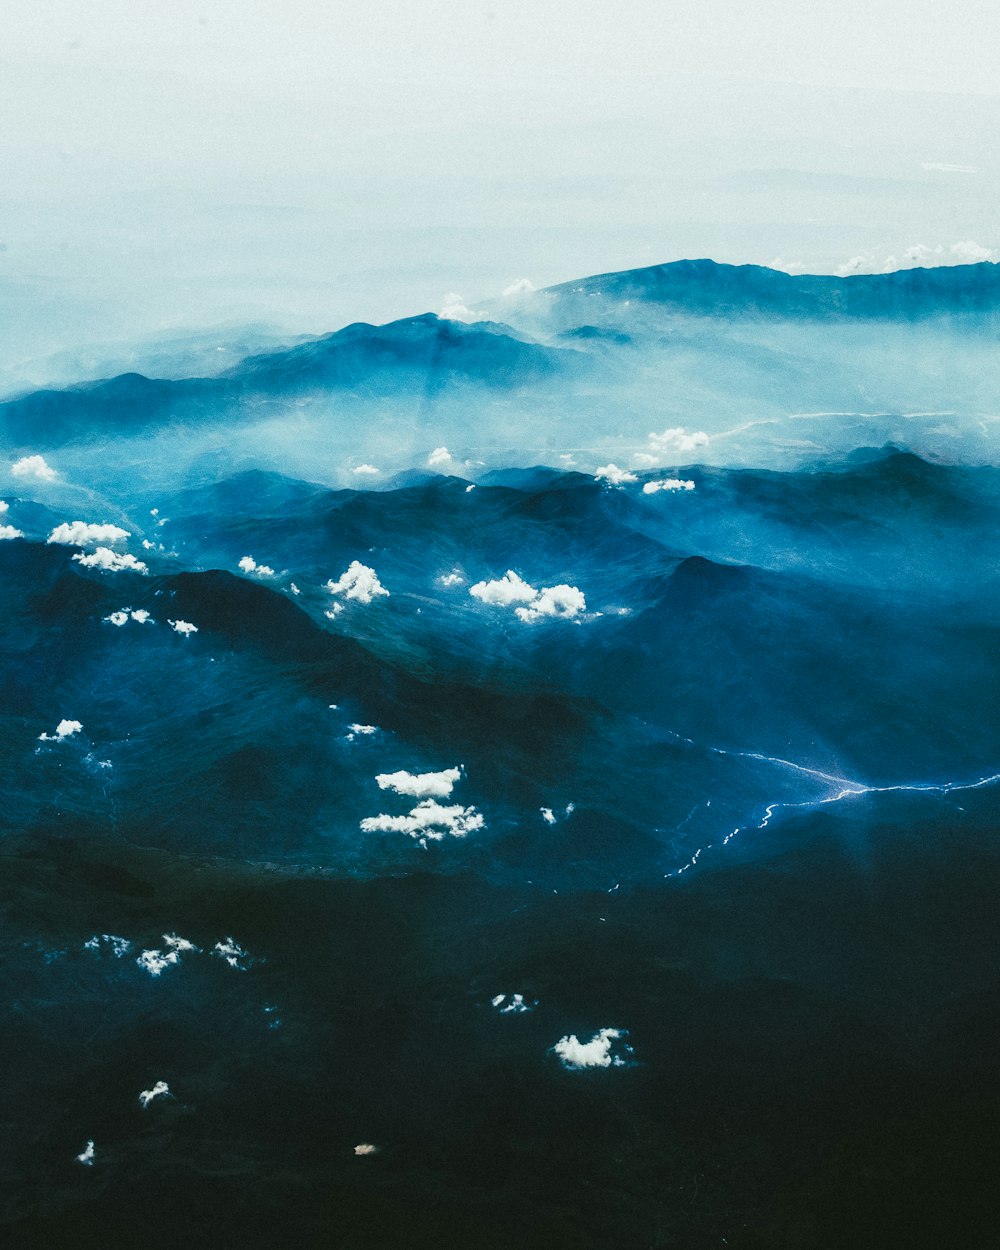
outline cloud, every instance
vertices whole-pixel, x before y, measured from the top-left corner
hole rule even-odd
[[[344,610],[342,603],[334,603],[331,609],[325,610],[324,615],[331,620],[335,620]]]
[[[450,463],[453,460],[451,454],[446,446],[438,446],[429,454],[427,463],[429,467],[436,467]]]
[[[475,484],[471,484],[465,487],[465,493],[472,493],[476,488]]]
[[[437,579],[438,584],[447,588],[464,584],[465,580],[464,576],[456,571],[441,575]]]
[[[193,953],[200,953],[200,949],[193,943],[175,934],[163,934],[163,941],[168,950],[156,949],[145,950],[136,958],[136,963],[153,977],[159,977],[166,968],[180,964],[180,954]]]
[[[179,953],[200,953],[200,949],[194,943],[175,934],[163,934],[163,940],[165,945]]]
[[[343,594],[346,599],[354,600],[367,605],[377,596],[389,596],[389,592],[382,586],[377,575],[373,569],[355,560],[336,582],[328,580],[325,587],[331,594]]]
[[[709,435],[703,431],[688,432],[685,427],[671,427],[659,434],[650,432],[649,439],[648,453],[659,460],[672,458],[677,455],[686,455],[697,451],[710,443]]]
[[[36,454],[21,457],[11,465],[11,472],[13,476],[30,480],[45,481],[53,481],[58,476],[57,471],[48,465],[43,456]]]
[[[531,293],[537,289],[534,284],[529,278],[521,278],[516,280],[506,287],[502,293],[504,297],[513,297]]]
[[[275,576],[274,569],[266,565],[257,564],[252,556],[247,555],[241,558],[237,565],[242,572],[249,574],[254,573],[261,577],[271,577]]]
[[[491,1005],[498,1010],[500,1014],[522,1014],[533,1010],[538,1004],[537,1000],[531,1003],[527,1002],[521,993],[514,993],[508,1001],[506,994],[500,994],[491,999]]]
[[[596,480],[604,480],[614,486],[620,486],[627,483],[633,483],[637,481],[636,475],[627,469],[623,469],[613,463],[598,468],[594,476]]]
[[[25,537],[24,532],[12,526],[4,524],[0,526],[0,541],[5,540],[10,540]]]
[[[133,944],[128,939],[112,934],[103,934],[99,936],[95,934],[84,944],[84,948],[99,952],[102,944],[109,946],[115,958],[119,959],[128,954]]]
[[[933,162],[922,162],[922,168],[926,171],[965,174],[978,174],[980,169],[968,165]]]
[[[551,808],[543,807],[540,810],[543,820],[548,824],[553,826],[556,822],[556,818]]]
[[[971,240],[954,243],[950,249],[950,253],[958,263],[977,263],[993,260],[996,254],[994,249],[984,247]]]
[[[373,817],[364,818],[359,824],[363,832],[399,832],[418,839],[440,841],[446,836],[464,837],[469,833],[482,829],[486,825],[483,817],[473,806],[465,807],[458,805],[443,806],[430,798],[419,803],[406,816],[394,816],[383,813]]]
[[[231,936],[227,936],[225,941],[216,942],[211,953],[215,957],[222,958],[231,968],[246,972],[253,961],[251,956]]]
[[[125,608],[114,612],[102,619],[118,627],[124,626],[130,619],[139,623],[155,623],[146,609],[135,609]]]
[[[586,610],[585,594],[576,587],[565,584],[560,584],[555,586],[543,588],[536,599],[527,606],[515,608],[515,613],[522,621],[533,622],[545,617],[573,618]]]
[[[56,741],[61,742],[82,732],[83,727],[81,721],[64,719],[59,722],[53,735],[42,733],[39,737],[38,741]]]
[[[529,602],[537,596],[538,591],[527,583],[514,570],[508,570],[502,578],[494,580],[475,583],[469,590],[470,595],[487,604],[506,606],[521,602]]]
[[[148,566],[130,553],[117,553],[106,547],[100,546],[91,554],[77,553],[71,558],[85,567],[97,568],[108,572],[129,571],[137,572],[144,575],[148,573]]]
[[[445,295],[444,304],[439,314],[440,319],[469,323],[473,323],[489,319],[489,314],[484,311],[472,310],[466,306],[461,295],[452,292]]]
[[[300,589],[293,581],[289,587],[290,591],[293,595],[298,596],[302,593]]]
[[[63,523],[53,529],[46,541],[50,544],[58,544],[82,546],[93,546],[106,543],[116,543],[130,538],[129,532],[114,524],[91,524],[81,521],[74,521],[70,523]]]
[[[526,582],[513,570],[508,570],[503,578],[474,584],[469,590],[469,594],[487,604],[507,607],[515,604],[528,605],[515,608],[515,613],[522,621],[533,622],[545,617],[571,618],[586,610],[585,595],[576,587],[564,584],[536,589]]]
[[[643,493],[648,495],[663,491],[669,492],[688,491],[693,491],[696,485],[694,481],[673,478],[653,481],[647,481],[643,486]]]
[[[95,1157],[95,1144],[93,1139],[89,1139],[86,1144],[84,1151],[76,1156],[76,1161],[86,1166],[93,1166]]]
[[[5,500],[0,500],[0,515],[5,514],[9,509],[9,505]]]
[[[393,791],[398,794],[421,798],[431,797],[442,798],[449,796],[455,784],[461,777],[461,766],[456,766],[436,772],[413,774],[403,770],[390,774],[378,774],[375,779],[380,789]]]
[[[353,474],[360,476],[375,476],[380,474],[381,470],[377,467],[368,463],[364,463],[357,466],[352,469]]]
[[[183,620],[167,620],[173,631],[184,636],[189,636],[198,632],[198,627],[191,623]]]
[[[359,1157],[370,1156],[379,1153],[379,1147],[371,1143],[360,1143],[354,1147],[354,1154]]]
[[[165,1081],[159,1080],[151,1088],[140,1092],[138,1096],[138,1101],[145,1110],[154,1099],[161,1097],[173,1097],[168,1085]]]
[[[374,736],[378,731],[378,726],[357,723],[353,723],[348,726],[350,732],[347,735],[347,740],[352,741],[358,736]]]
[[[612,1054],[614,1043],[623,1040],[627,1035],[627,1031],[614,1028],[603,1028],[587,1042],[581,1042],[575,1034],[562,1037],[551,1049],[559,1058],[564,1067],[570,1070],[580,1070],[588,1068],[607,1068],[613,1066],[625,1066],[628,1061],[619,1054]],[[633,1049],[625,1042],[619,1049],[630,1055]]]

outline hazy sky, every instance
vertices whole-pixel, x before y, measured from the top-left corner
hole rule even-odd
[[[939,263],[1000,247],[995,221],[1000,120],[1000,5],[972,2],[953,17],[940,3],[764,0],[740,8],[728,0],[485,3],[184,0],[6,0],[0,46],[0,289],[5,346],[0,366],[63,346],[223,321],[265,320],[284,328],[317,331],[439,307],[451,291],[472,302],[524,276],[540,285],[594,272],[696,255],[826,271],[883,266],[891,256]]]

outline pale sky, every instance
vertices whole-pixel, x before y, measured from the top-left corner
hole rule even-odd
[[[694,256],[832,272],[858,257],[872,269],[918,245],[939,262],[959,243],[997,250],[1000,5],[973,2],[953,16],[940,3],[764,0],[738,8],[731,1],[542,0],[495,3],[283,1],[7,0],[0,53],[0,279],[7,358],[172,327],[255,320],[317,333],[357,319],[382,320],[440,306],[452,291],[473,302],[524,276],[541,285],[605,270]]]

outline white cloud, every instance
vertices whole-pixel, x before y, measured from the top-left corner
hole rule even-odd
[[[44,733],[39,736],[39,741],[63,741],[80,733],[83,728],[82,723],[76,720],[63,719],[59,722],[53,735]]]
[[[604,466],[598,468],[594,476],[596,480],[606,480],[610,485],[619,486],[628,483],[633,483],[637,481],[636,475],[629,470],[621,468],[612,462]]]
[[[93,1138],[87,1141],[84,1151],[76,1156],[76,1161],[86,1166],[93,1166],[95,1157],[95,1144]]]
[[[548,824],[553,826],[556,822],[556,818],[551,808],[543,807],[540,810],[543,820]]]
[[[106,543],[116,543],[130,538],[129,532],[113,524],[92,524],[81,521],[74,521],[69,523],[63,523],[53,529],[46,541],[50,544],[58,544],[82,546],[93,546]]]
[[[151,1102],[157,1098],[162,1097],[173,1097],[166,1081],[158,1080],[151,1088],[140,1092],[138,1096],[138,1101],[144,1109],[148,1107]]]
[[[437,579],[438,584],[447,588],[464,584],[465,580],[464,576],[455,571],[441,575]]]
[[[514,570],[508,570],[501,579],[479,582],[470,587],[469,594],[487,604],[506,606],[521,602],[529,602],[537,596],[538,591],[527,583]]]
[[[585,597],[578,588],[565,584],[537,589],[526,582],[513,570],[508,570],[503,578],[474,584],[469,590],[469,594],[487,604],[508,607],[517,604],[528,605],[515,608],[515,613],[522,621],[533,622],[545,617],[573,618],[586,609]]]
[[[379,1147],[371,1143],[360,1143],[354,1147],[354,1154],[359,1157],[370,1156],[379,1153]]]
[[[352,469],[353,474],[360,476],[374,476],[379,475],[381,471],[378,467],[367,463],[364,463],[357,466]]]
[[[0,541],[5,540],[11,540],[24,537],[24,532],[9,525],[0,525]]]
[[[527,606],[516,608],[515,613],[522,621],[531,622],[547,617],[573,618],[586,610],[585,595],[576,587],[565,584],[560,584],[555,586],[543,588],[536,599]]]
[[[164,944],[172,950],[182,953],[200,953],[200,949],[192,942],[175,934],[164,934],[163,937]]]
[[[353,741],[356,736],[374,736],[378,731],[378,727],[373,725],[354,723],[348,726],[349,730],[347,737],[349,741]]]
[[[958,263],[976,263],[994,260],[996,254],[994,249],[984,247],[971,240],[954,243],[950,249],[950,253]]]
[[[245,972],[253,961],[246,950],[236,943],[231,936],[227,936],[225,941],[216,942],[212,952],[213,956],[221,958],[232,968]]]
[[[112,934],[95,934],[84,944],[84,948],[99,952],[102,944],[110,947],[113,955],[117,960],[123,957],[131,951],[132,944],[128,939]]]
[[[537,1000],[529,1004],[521,993],[514,993],[508,1000],[506,994],[500,994],[491,999],[491,1005],[502,1014],[522,1014],[533,1010],[538,1004]]]
[[[709,435],[703,431],[688,432],[685,427],[671,427],[658,434],[652,431],[649,436],[649,453],[658,459],[668,459],[678,455],[685,455],[695,452],[709,443]]]
[[[628,1032],[615,1028],[603,1028],[587,1042],[581,1042],[575,1034],[562,1037],[552,1048],[565,1068],[572,1070],[580,1070],[588,1068],[607,1068],[613,1066],[625,1066],[627,1060],[620,1054],[612,1054],[614,1042],[623,1041]],[[626,1042],[619,1049],[630,1055],[632,1049]]]
[[[174,949],[165,953],[159,949],[144,950],[136,960],[137,965],[154,977],[159,977],[166,968],[179,963],[179,955]]]
[[[444,304],[439,314],[440,319],[469,323],[487,320],[489,316],[488,312],[472,310],[466,306],[461,295],[452,292],[445,295]]]
[[[465,487],[465,493],[472,493],[476,488],[475,484],[471,484]]]
[[[9,505],[5,500],[0,500],[0,515],[5,514],[9,509]]]
[[[36,454],[20,458],[11,465],[11,474],[16,477],[40,481],[52,481],[58,476],[57,471],[47,464],[43,456]]]
[[[927,171],[966,174],[975,174],[979,173],[979,169],[968,165],[933,162],[922,162],[922,168]]]
[[[674,478],[646,482],[643,486],[643,493],[648,495],[663,491],[669,492],[690,491],[695,490],[695,482],[691,480],[685,480]]]
[[[398,794],[421,798],[431,797],[442,798],[450,796],[455,783],[461,778],[461,766],[456,766],[436,772],[413,774],[403,770],[390,774],[378,774],[375,779],[380,789],[393,791]]]
[[[377,596],[388,596],[389,592],[382,586],[377,575],[373,569],[355,560],[336,582],[328,580],[325,587],[331,594],[343,594],[347,600],[354,600],[367,605]]]
[[[174,632],[186,636],[199,632],[198,627],[191,623],[183,620],[168,620],[168,623]]]
[[[437,467],[451,462],[452,458],[451,454],[446,446],[438,446],[429,454],[427,463],[429,467]]]
[[[325,610],[324,615],[331,620],[335,620],[344,610],[342,603],[334,603],[331,609]]]
[[[504,297],[512,297],[532,293],[537,289],[534,284],[529,278],[521,278],[516,280],[506,287],[502,293]]]
[[[254,573],[261,577],[273,577],[275,573],[274,569],[266,565],[258,564],[252,556],[247,555],[241,558],[237,566],[245,573],[250,574]]]
[[[301,592],[300,588],[293,582],[291,582],[289,587],[292,594],[296,596],[300,596]]]
[[[143,574],[148,573],[148,566],[130,553],[117,553],[106,547],[100,546],[92,554],[77,553],[71,558],[82,566],[96,568],[110,572],[131,571]]]
[[[359,827],[365,832],[399,832],[415,838],[440,841],[447,835],[461,837],[483,828],[485,823],[483,816],[472,806],[466,807],[459,805],[442,806],[430,798],[419,803],[406,816],[394,816],[382,813],[374,817],[363,818]]]
[[[155,623],[147,610],[126,608],[113,612],[102,620],[118,627],[124,626],[130,619],[138,623]]]

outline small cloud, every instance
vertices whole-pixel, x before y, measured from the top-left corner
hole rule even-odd
[[[443,806],[430,798],[421,802],[406,815],[398,816],[383,814],[363,819],[359,824],[363,832],[400,832],[421,841],[430,840],[439,841],[448,835],[459,838],[485,827],[484,817],[473,807],[457,805]]]
[[[300,589],[293,581],[289,587],[290,591],[293,595],[298,596],[302,593]]]
[[[4,524],[0,526],[0,541],[7,540],[11,540],[25,537],[24,532],[12,526]]]
[[[465,493],[469,493],[473,492],[476,488],[475,484],[469,484],[465,489]]]
[[[531,622],[547,617],[573,618],[586,610],[585,594],[576,587],[565,584],[560,584],[555,586],[543,588],[535,599],[528,606],[515,608],[515,613],[522,621]]]
[[[502,293],[504,297],[513,297],[533,293],[536,289],[534,284],[529,278],[521,278],[516,280],[506,287]]]
[[[616,1042],[622,1042],[618,1050],[630,1055],[633,1049],[623,1040],[628,1032],[615,1028],[603,1028],[587,1042],[581,1042],[575,1034],[562,1037],[552,1048],[565,1068],[572,1070],[580,1070],[588,1068],[607,1068],[613,1066],[625,1066],[628,1061],[621,1053],[613,1053]]]
[[[64,719],[58,723],[54,734],[50,735],[45,733],[39,735],[39,741],[61,742],[82,732],[83,727],[81,721]]]
[[[572,453],[561,453],[559,458],[563,461],[565,468],[573,468],[577,463]]]
[[[9,505],[5,500],[0,500],[0,515],[5,514],[9,509]]]
[[[164,943],[169,949],[177,951],[179,953],[200,953],[200,949],[194,943],[175,934],[164,934],[163,939]]]
[[[328,580],[325,587],[331,594],[343,594],[346,599],[356,601],[366,605],[371,603],[374,597],[389,596],[389,592],[382,586],[377,575],[373,569],[355,560],[336,582]]]
[[[140,624],[149,623],[155,623],[147,610],[126,608],[112,612],[102,620],[122,628],[130,619]]]
[[[149,1104],[154,1100],[161,1097],[173,1097],[166,1081],[158,1080],[151,1088],[140,1092],[138,1096],[138,1101],[144,1109],[148,1108]]]
[[[347,735],[347,740],[352,741],[358,736],[374,736],[378,731],[378,727],[373,725],[354,723],[348,726],[349,732]]]
[[[487,604],[507,606],[517,603],[531,602],[539,592],[526,582],[514,570],[508,570],[501,579],[479,582],[470,587],[469,594]]]
[[[85,1166],[93,1166],[95,1158],[95,1143],[93,1139],[87,1141],[84,1151],[76,1156],[76,1161]]]
[[[950,249],[950,253],[958,263],[979,263],[993,260],[996,254],[994,249],[986,248],[971,240],[954,243]]]
[[[522,1014],[531,1011],[538,1005],[538,1000],[528,1003],[521,993],[514,993],[509,998],[504,994],[497,995],[491,1001],[491,1005],[498,1010],[500,1014]]]
[[[93,546],[106,543],[115,543],[126,540],[130,537],[129,532],[114,524],[91,524],[80,521],[74,521],[70,523],[63,523],[53,529],[46,541],[50,544],[57,544],[83,546]]]
[[[324,613],[325,617],[331,620],[335,620],[344,610],[342,603],[334,603],[331,609],[327,609]]]
[[[452,292],[444,296],[444,304],[439,314],[440,319],[469,323],[473,323],[489,319],[489,314],[484,311],[472,310],[465,305],[462,296]]]
[[[92,950],[99,953],[103,945],[109,947],[113,955],[117,959],[123,958],[131,950],[132,944],[129,940],[117,935],[109,934],[94,935],[84,943],[84,949]]]
[[[371,1156],[379,1153],[379,1147],[371,1143],[360,1143],[354,1147],[354,1154],[360,1157]]]
[[[647,481],[643,486],[643,493],[648,495],[663,491],[669,492],[688,491],[693,491],[696,485],[693,480],[685,480],[673,478],[653,481]]]
[[[34,454],[20,458],[11,465],[11,473],[14,477],[46,482],[53,481],[58,475],[56,470],[50,467],[42,455]]]
[[[671,427],[659,434],[649,433],[649,453],[660,459],[666,459],[678,455],[686,455],[697,451],[710,443],[709,435],[703,431],[688,432],[685,427]]]
[[[450,463],[453,459],[450,452],[446,446],[438,446],[430,454],[427,462],[429,467],[438,467]]]
[[[154,977],[159,977],[166,968],[179,963],[179,954],[174,950],[164,952],[159,949],[144,950],[136,960],[137,965]]]
[[[377,467],[367,463],[364,463],[357,466],[352,469],[353,474],[360,476],[375,476],[380,474],[381,470]]]
[[[461,776],[461,768],[456,766],[439,771],[417,774],[401,771],[390,774],[378,774],[375,779],[380,789],[393,791],[399,794],[419,798],[431,797],[440,798],[448,797]]]
[[[100,546],[91,554],[77,553],[71,558],[85,567],[94,568],[110,572],[131,571],[145,575],[148,571],[148,566],[130,553],[117,553],[106,547]]]
[[[797,261],[787,261],[781,257],[777,257],[771,261],[769,267],[775,270],[781,271],[793,275],[801,274],[806,271],[806,266],[803,262]]]
[[[230,967],[242,971],[247,971],[253,961],[250,955],[231,936],[227,936],[225,941],[216,942],[212,951],[212,955],[223,959]]]
[[[168,623],[174,632],[184,636],[189,636],[200,631],[197,626],[189,622],[177,619],[179,620],[168,620]]]
[[[542,807],[540,810],[543,820],[548,824],[553,826],[556,822],[556,818],[552,809],[547,807]]]
[[[247,574],[255,574],[261,577],[272,577],[276,575],[274,569],[266,565],[258,564],[252,556],[247,555],[241,558],[238,564],[239,569]]]
[[[439,585],[446,588],[457,586],[464,584],[465,580],[464,576],[455,570],[451,572],[441,575],[436,579]]]
[[[594,476],[596,480],[603,480],[614,486],[620,486],[627,483],[633,483],[637,481],[636,475],[627,469],[623,469],[613,463],[598,468]]]
[[[972,175],[980,173],[979,168],[967,165],[943,163],[935,162],[923,162],[921,167],[926,171]]]

